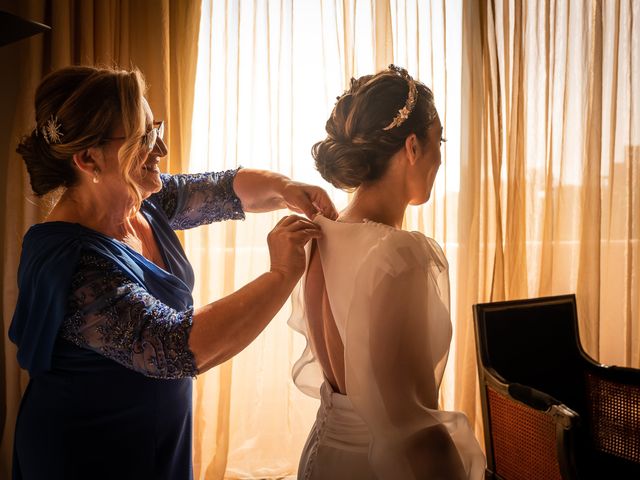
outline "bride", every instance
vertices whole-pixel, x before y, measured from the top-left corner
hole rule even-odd
[[[321,217],[315,219],[324,236],[312,244],[308,252],[308,262],[289,325],[306,336],[309,344],[293,369],[294,382],[303,392],[321,399],[317,418],[302,453],[298,474],[298,479],[403,479],[450,480],[484,478],[485,458],[464,414],[438,410],[438,391],[447,360],[452,331],[449,313],[448,263],[438,243],[418,232],[403,231],[401,226],[406,207],[427,202],[441,161],[442,126],[436,111],[432,92],[402,69],[391,65],[386,71],[352,80],[350,89],[339,98],[326,124],[327,138],[315,144],[312,153],[321,176],[338,188],[355,190],[352,200],[336,221]]]

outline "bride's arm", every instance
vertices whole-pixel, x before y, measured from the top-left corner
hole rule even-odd
[[[355,408],[370,428],[373,438],[369,458],[373,469],[381,479],[405,478],[410,479],[436,478],[446,480],[476,479],[484,467],[484,458],[463,413],[438,411],[438,388],[447,353],[450,335],[448,309],[440,298],[436,284],[421,266],[415,265],[396,273],[366,271],[369,283],[376,283],[369,297],[356,302],[350,312],[347,330],[347,350],[345,355],[347,391]],[[457,443],[451,437],[451,429],[456,430]],[[364,278],[358,285],[366,285]],[[367,321],[354,321],[358,318]]]

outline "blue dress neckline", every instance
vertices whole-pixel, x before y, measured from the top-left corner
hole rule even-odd
[[[183,281],[170,271],[170,265],[165,254],[165,249],[161,246],[154,227],[154,220],[152,216],[147,213],[147,209],[141,208],[141,212],[149,224],[163,261],[167,269],[161,267],[147,258],[125,243],[115,238],[77,222],[71,222],[62,220],[48,221],[43,222],[33,225],[31,228],[51,226],[57,226],[75,228],[82,230],[93,235],[101,237],[107,241],[113,241],[125,248],[140,261],[145,263],[152,269],[156,270],[158,274],[167,274],[181,281]],[[145,202],[143,202],[142,207],[145,207]],[[187,288],[189,287],[185,284]]]

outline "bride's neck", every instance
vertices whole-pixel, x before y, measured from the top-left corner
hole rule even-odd
[[[350,222],[359,222],[365,219],[384,224],[397,228],[401,228],[402,226],[404,215],[408,202],[394,189],[390,189],[382,181],[371,185],[364,185],[358,188],[355,193],[352,200],[346,208],[340,214],[339,220]]]

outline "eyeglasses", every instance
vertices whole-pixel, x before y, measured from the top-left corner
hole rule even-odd
[[[150,153],[154,148],[158,139],[163,140],[164,132],[164,121],[157,122],[153,122],[153,128],[146,132],[141,138],[141,143]],[[121,140],[127,137],[108,137],[104,140]]]

